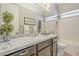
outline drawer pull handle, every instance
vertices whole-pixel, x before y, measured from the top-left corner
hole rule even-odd
[[[26,55],[29,51],[27,51],[23,53],[20,53],[20,56]]]

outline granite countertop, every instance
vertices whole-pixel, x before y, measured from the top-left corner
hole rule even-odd
[[[56,35],[49,34],[51,35],[43,35],[33,36],[19,37],[16,39],[12,39],[9,41],[4,43],[0,43],[0,55],[6,55],[19,50],[25,48],[36,44],[42,42],[51,38],[56,37]]]

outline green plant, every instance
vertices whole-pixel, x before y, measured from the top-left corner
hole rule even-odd
[[[5,33],[8,35],[11,31],[12,32],[14,27],[13,26],[11,23],[11,21],[12,21],[14,16],[12,15],[14,14],[7,12],[9,11],[5,11],[2,15],[3,20],[4,24],[2,24],[0,28],[0,32]]]
[[[13,14],[12,14],[7,11],[6,11],[2,14],[3,22],[8,23],[13,20],[13,16],[14,18]]]
[[[13,25],[9,23],[6,23],[1,25],[2,27],[1,26],[2,30],[1,31],[6,33],[7,35],[11,32],[12,32],[14,27],[13,26]]]

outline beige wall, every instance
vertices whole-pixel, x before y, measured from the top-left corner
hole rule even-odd
[[[42,27],[41,31],[45,31],[44,30],[51,32],[52,34],[53,32],[56,33],[56,21],[54,20],[52,21],[48,21],[42,22]]]
[[[40,16],[39,16],[31,11],[31,10],[26,9],[22,7],[19,7],[19,32],[20,34],[24,33],[24,17],[32,18],[38,20]],[[35,23],[37,24],[37,22]],[[26,25],[25,24],[25,26],[26,26]],[[36,26],[37,26],[38,25],[36,25]]]
[[[79,16],[67,17],[66,18],[63,18],[59,20],[58,27],[56,26],[56,21],[48,21],[48,22],[45,22],[45,24],[44,25],[42,24],[42,29],[41,30],[54,31],[55,33],[58,32],[59,42],[62,42],[62,43],[73,44],[73,45],[79,45]],[[56,29],[58,29],[56,30]],[[57,31],[58,30],[58,31]]]
[[[79,16],[72,16],[74,17],[69,17],[61,19],[59,22],[59,27],[58,25],[59,29],[59,39],[62,41],[66,42],[66,43],[79,42]],[[77,43],[72,43],[75,44]]]

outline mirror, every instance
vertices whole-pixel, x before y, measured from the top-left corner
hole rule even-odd
[[[24,18],[24,34],[35,34],[37,31],[36,20],[31,18],[25,17]]]

